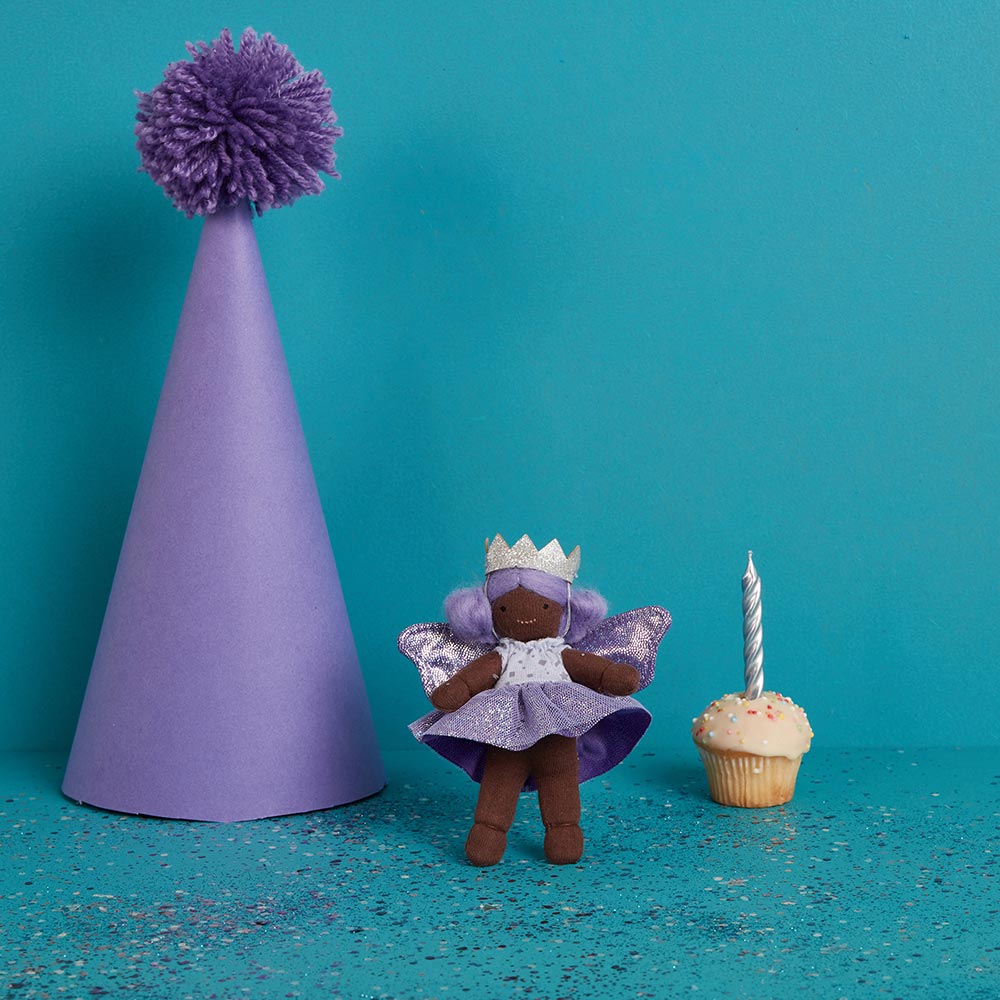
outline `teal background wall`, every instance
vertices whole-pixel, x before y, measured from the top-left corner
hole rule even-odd
[[[674,613],[656,685],[643,696],[656,718],[647,740],[684,749],[691,715],[742,680],[740,578],[751,547],[763,579],[766,680],[807,707],[819,741],[832,746],[995,743],[997,730],[980,707],[993,694],[998,666],[1000,391],[998,323],[999,10],[982,3],[377,3],[117,3],[99,16],[83,4],[23,4],[7,13],[8,56],[0,66],[6,110],[1,340],[0,746],[69,746],[199,233],[136,168],[133,89],[151,89],[188,40],[214,38],[223,26],[269,30],[328,78],[345,136],[336,146],[343,178],[322,195],[260,219],[258,236],[383,746],[409,746],[405,724],[427,708],[415,673],[394,649],[402,626],[437,616],[447,590],[480,577],[483,537],[498,532],[583,546],[581,582],[603,590],[615,610],[658,601]]]

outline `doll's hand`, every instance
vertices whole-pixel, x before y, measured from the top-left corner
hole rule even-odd
[[[631,695],[639,689],[640,676],[637,670],[627,663],[610,662],[601,676],[601,691],[606,694],[617,696]]]
[[[496,683],[502,671],[502,661],[499,652],[492,650],[469,663],[447,681],[436,688],[430,696],[431,703],[441,711],[452,712],[466,704],[473,696],[493,687]]]
[[[430,696],[431,704],[440,711],[451,712],[456,710],[468,702],[471,697],[471,693],[464,679],[460,677],[455,677],[437,687]]]

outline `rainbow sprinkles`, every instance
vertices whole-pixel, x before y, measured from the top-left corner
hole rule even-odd
[[[797,760],[809,749],[813,733],[804,710],[788,698],[777,692],[763,692],[759,698],[747,699],[743,693],[728,694],[711,702],[702,714],[692,720],[692,738],[698,747],[720,751],[734,751],[766,757],[779,756]]]

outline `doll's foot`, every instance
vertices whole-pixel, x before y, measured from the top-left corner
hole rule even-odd
[[[465,849],[467,857],[472,864],[478,866],[489,866],[497,864],[502,858],[505,851],[507,839],[506,831],[476,821],[472,827],[467,839]]]
[[[572,864],[578,862],[582,856],[584,843],[581,827],[577,824],[556,824],[547,827],[544,840],[544,853],[549,862],[556,864]]]

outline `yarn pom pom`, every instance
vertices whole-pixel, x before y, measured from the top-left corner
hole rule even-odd
[[[305,72],[293,55],[270,34],[257,35],[249,27],[241,36],[238,52],[227,28],[213,43],[186,44],[193,60],[173,63],[165,69],[163,81],[149,93],[140,93],[135,132],[143,169],[187,216],[212,214],[219,208],[249,200],[260,215],[266,208],[286,206],[304,194],[317,194],[325,188],[318,171],[337,177],[333,143],[342,133],[330,103],[330,93],[319,70]]]

